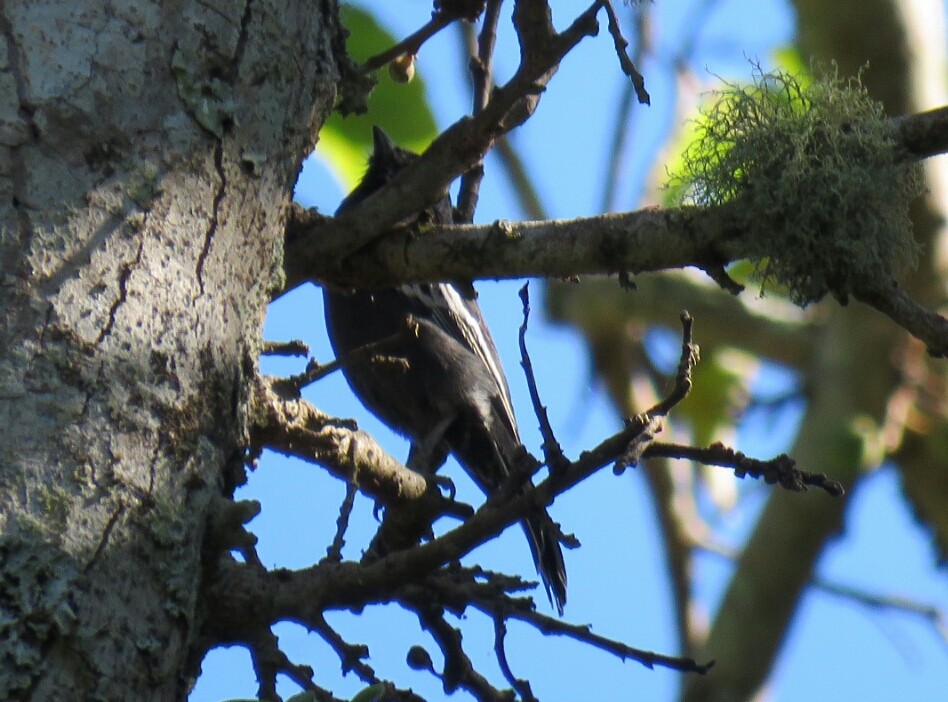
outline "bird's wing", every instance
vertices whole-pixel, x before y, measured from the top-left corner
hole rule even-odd
[[[488,370],[494,381],[497,396],[501,402],[505,420],[516,435],[516,423],[509,389],[497,350],[476,300],[464,295],[455,285],[448,283],[435,284],[412,284],[401,286],[400,291],[425,311],[442,330],[473,353]]]

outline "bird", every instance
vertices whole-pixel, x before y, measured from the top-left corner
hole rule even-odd
[[[341,364],[346,381],[364,406],[395,431],[411,441],[407,466],[431,474],[442,465],[450,452],[487,496],[498,490],[524,455],[506,377],[495,345],[478,304],[473,286],[443,282],[400,285],[394,288],[349,290],[323,286],[325,316],[329,339],[337,358],[344,358],[357,349],[385,340],[384,351],[367,360]],[[522,522],[537,570],[550,600],[561,615],[566,601],[566,569],[560,545],[560,529],[545,510],[537,511]],[[380,127],[373,127],[373,148],[363,180],[341,203],[335,215],[345,213],[390,181],[395,175],[420,156],[396,145]],[[453,209],[448,192],[409,222],[422,226],[453,223]],[[404,333],[410,324],[416,330],[411,334]]]

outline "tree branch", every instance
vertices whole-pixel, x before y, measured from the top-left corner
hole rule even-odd
[[[938,313],[928,310],[911,298],[905,290],[892,280],[886,285],[875,283],[858,287],[854,292],[856,298],[886,315],[900,326],[925,344],[930,355],[937,358],[948,358],[948,320]]]
[[[640,104],[650,105],[650,97],[645,88],[644,79],[635,66],[633,61],[627,52],[628,42],[623,36],[619,25],[619,21],[613,6],[611,0],[603,0],[602,4],[606,11],[608,20],[608,28],[614,42],[614,47],[623,72],[629,77],[634,89],[637,98]]]
[[[893,138],[906,152],[910,158],[919,159],[927,158],[948,152],[948,105],[919,113],[897,117],[891,120]]]
[[[467,42],[472,45],[469,66],[473,97],[472,114],[477,115],[487,106],[494,83],[493,76],[493,57],[502,0],[487,0],[482,30],[476,42]],[[468,223],[473,222],[474,214],[477,204],[480,184],[484,174],[483,158],[470,167],[462,176],[457,205],[458,221]],[[465,26],[465,32],[473,37],[473,29]]]
[[[358,68],[362,71],[367,73],[378,69],[400,56],[417,54],[421,46],[430,38],[442,29],[458,18],[445,12],[435,11],[428,22],[412,34],[388,49],[368,59]]]
[[[533,222],[511,222],[502,220],[486,225],[433,226],[420,233],[398,229],[349,257],[316,235],[319,229],[310,229],[309,221],[320,216],[294,205],[288,224],[291,240],[308,230],[305,238],[311,242],[310,255],[305,261],[287,251],[286,263],[288,287],[311,278],[343,286],[388,287],[402,283],[443,280],[502,279],[525,277],[567,277],[580,274],[628,272],[632,274],[693,266],[707,269],[744,256],[752,247],[742,245],[741,233],[734,229],[729,207],[701,210],[690,207],[667,209],[650,208],[634,212],[574,219]]]
[[[593,633],[588,625],[573,625],[533,611],[519,609],[504,614],[507,618],[519,620],[532,625],[543,634],[565,636],[594,646],[618,657],[622,660],[634,660],[651,669],[658,666],[685,672],[704,674],[713,667],[714,662],[700,663],[692,659],[666,655],[632,647],[622,643]],[[484,607],[484,603],[474,602],[478,608]]]
[[[785,461],[762,463],[715,445],[706,450],[655,443],[664,415],[689,393],[697,351],[691,340],[691,317],[682,313],[683,334],[681,360],[674,390],[648,414],[629,419],[624,429],[570,463],[566,461],[535,487],[522,488],[521,476],[514,475],[460,526],[426,543],[379,555],[370,562],[337,561],[342,525],[329,556],[318,564],[299,571],[265,570],[257,560],[239,564],[226,551],[213,562],[214,577],[206,578],[204,645],[240,641],[253,649],[264,698],[275,695],[273,684],[277,672],[285,672],[318,694],[329,695],[313,687],[311,670],[291,664],[279,650],[268,628],[278,621],[293,620],[317,631],[337,652],[345,670],[354,670],[365,682],[378,683],[374,671],[364,662],[367,652],[363,645],[348,643],[325,623],[324,612],[330,609],[360,610],[369,604],[396,601],[416,613],[423,626],[431,632],[446,658],[441,678],[447,693],[461,687],[482,700],[509,700],[509,692],[494,688],[473,666],[461,647],[460,633],[444,619],[445,607],[460,614],[472,603],[493,617],[497,634],[497,655],[506,677],[525,699],[533,697],[527,684],[516,679],[504,659],[503,640],[506,619],[520,619],[546,634],[568,635],[626,659],[701,673],[709,668],[694,661],[644,651],[592,634],[586,626],[570,625],[535,613],[531,600],[514,600],[507,594],[522,587],[521,580],[452,566],[462,557],[610,463],[623,468],[650,454],[680,456],[734,467],[740,473],[748,472],[797,490],[809,481]],[[329,419],[303,401],[281,399],[267,380],[260,378],[254,390],[254,437],[280,450],[322,463],[367,493],[389,502],[412,503],[413,509],[438,490],[432,484],[383,455],[382,460],[395,464],[382,471],[350,457],[360,451],[341,451],[332,444],[339,439],[333,431],[350,432],[340,440],[349,442],[356,431],[346,423]],[[444,591],[443,576],[452,578],[448,594],[436,600],[430,593]],[[411,691],[393,691],[401,697],[412,699]],[[416,490],[400,490],[403,480]]]
[[[713,465],[731,468],[737,477],[742,478],[748,475],[757,478],[762,478],[769,484],[779,484],[786,489],[797,492],[805,491],[808,486],[820,487],[833,497],[842,497],[845,493],[844,487],[838,481],[830,479],[824,474],[799,470],[792,459],[782,454],[768,461],[751,458],[742,453],[717,442],[705,448],[668,444],[656,442],[651,444],[645,451],[645,457],[663,457],[694,460],[705,465]]]
[[[405,467],[382,449],[370,435],[357,429],[353,422],[344,422],[326,415],[302,399],[287,400],[279,396],[268,380],[259,378],[254,389],[252,443],[259,446],[265,446],[281,453],[325,466],[335,477],[358,486],[362,492],[384,503],[400,500],[420,499],[424,496],[438,493],[437,485]]]

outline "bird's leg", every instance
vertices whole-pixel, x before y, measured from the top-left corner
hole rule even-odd
[[[456,419],[456,415],[450,413],[436,424],[421,441],[412,442],[407,461],[407,467],[430,478],[448,492],[449,498],[453,500],[456,493],[453,483],[449,478],[442,476],[437,476],[436,472],[446,460],[449,451],[447,443],[444,439],[445,434],[450,426]]]

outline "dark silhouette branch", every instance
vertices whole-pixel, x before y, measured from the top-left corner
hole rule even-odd
[[[796,492],[806,491],[808,485],[818,487],[834,497],[842,497],[845,493],[843,486],[837,481],[828,478],[825,474],[803,471],[795,467],[794,460],[783,454],[767,461],[752,458],[720,443],[715,443],[705,448],[670,444],[656,442],[647,447],[644,457],[662,457],[694,460],[705,465],[712,465],[731,468],[737,477],[742,478],[748,475],[755,478],[763,478],[767,484],[779,484],[786,489]]]
[[[483,111],[489,102],[490,93],[494,85],[493,78],[493,57],[496,44],[496,38],[502,0],[487,0],[482,29],[476,42],[469,42],[472,46],[469,68],[472,85],[473,100],[472,115],[476,115]],[[462,177],[457,204],[458,222],[472,223],[477,203],[480,184],[484,174],[482,157]],[[473,35],[473,30],[466,27],[465,32]]]
[[[546,464],[553,470],[560,470],[567,461],[563,453],[562,449],[553,432],[546,407],[542,404],[533,369],[526,344],[526,335],[530,311],[529,292],[529,284],[525,284],[521,289],[519,294],[521,299],[523,319],[519,332],[519,345],[521,356],[521,365],[524,371],[531,400],[543,439],[542,448]]]
[[[532,625],[543,634],[565,636],[590,645],[612,654],[623,660],[634,660],[651,669],[658,666],[680,671],[703,674],[713,667],[713,662],[699,663],[693,659],[666,655],[632,647],[593,633],[588,625],[575,625],[532,611],[518,609],[507,614],[507,618],[519,620]],[[480,608],[480,603],[474,603]]]
[[[602,4],[607,14],[609,32],[613,39],[616,53],[623,71],[630,79],[639,103],[649,105],[650,97],[645,88],[644,78],[636,68],[633,61],[627,52],[628,42],[622,34],[618,19],[611,0],[603,0]]]
[[[682,327],[682,345],[679,363],[672,392],[659,403],[647,411],[648,416],[665,416],[690,393],[692,386],[692,372],[700,357],[698,346],[693,343],[693,319],[687,311],[683,311],[680,316]]]
[[[337,528],[336,533],[331,544],[327,549],[326,560],[332,562],[342,562],[342,549],[345,544],[345,534],[348,528],[350,518],[354,505],[354,500],[358,489],[351,483],[346,483],[346,495],[340,507],[339,515],[337,519]]]
[[[383,52],[369,58],[358,68],[367,73],[379,69],[395,59],[403,55],[411,56],[417,54],[422,45],[429,39],[458,18],[442,11],[435,11],[428,22],[412,34]]]
[[[496,634],[496,655],[507,680],[523,699],[534,699],[528,683],[517,679],[507,663],[503,643],[507,619],[525,621],[547,635],[565,635],[623,658],[702,674],[711,665],[646,651],[593,634],[587,626],[572,625],[536,613],[531,599],[509,596],[526,586],[520,579],[457,566],[456,561],[610,463],[621,469],[649,456],[673,456],[733,467],[738,474],[758,475],[794,490],[813,483],[829,489],[831,482],[797,471],[785,457],[762,463],[719,445],[703,449],[656,443],[664,416],[687,396],[698,355],[691,336],[692,319],[683,312],[682,350],[678,373],[671,393],[648,413],[628,420],[624,429],[570,463],[562,455],[546,480],[524,489],[524,475],[514,475],[460,526],[423,544],[405,543],[399,550],[379,551],[360,563],[340,560],[346,506],[328,556],[316,565],[298,571],[266,570],[257,559],[239,564],[224,551],[214,565],[214,578],[206,578],[204,645],[240,642],[251,648],[260,681],[261,698],[275,699],[274,677],[283,671],[322,699],[332,699],[327,692],[315,689],[310,669],[292,664],[279,650],[269,628],[278,621],[292,620],[318,632],[338,654],[345,671],[354,671],[366,683],[380,683],[371,667],[364,662],[368,652],[363,645],[346,642],[325,622],[324,613],[332,609],[360,611],[369,604],[397,602],[416,614],[444,654],[445,667],[440,676],[447,693],[462,688],[481,700],[510,700],[515,692],[496,688],[476,670],[461,646],[460,632],[443,618],[447,610],[460,615],[472,604],[493,618]],[[330,420],[302,401],[281,399],[263,378],[255,389],[255,438],[265,445],[328,466],[332,472],[385,504],[406,506],[406,512],[425,514],[425,505],[442,500],[435,481],[428,481],[382,454],[365,465],[350,448],[358,432],[348,423]],[[392,691],[400,699],[417,699],[408,691]],[[241,530],[246,510],[236,520],[236,529]],[[425,517],[431,525],[438,511],[434,511]],[[525,314],[524,331],[529,302],[524,293]],[[534,403],[542,410],[538,395]]]
[[[493,617],[494,630],[495,634],[494,643],[495,656],[497,660],[503,676],[524,702],[538,702],[532,691],[529,681],[518,678],[514,675],[507,658],[505,643],[507,630],[505,618],[496,612]]]
[[[340,661],[343,674],[354,672],[363,682],[371,684],[380,681],[371,666],[364,662],[369,656],[368,647],[363,644],[351,644],[345,641],[340,634],[329,625],[320,614],[312,623],[312,627],[320,636],[336,653]]]

